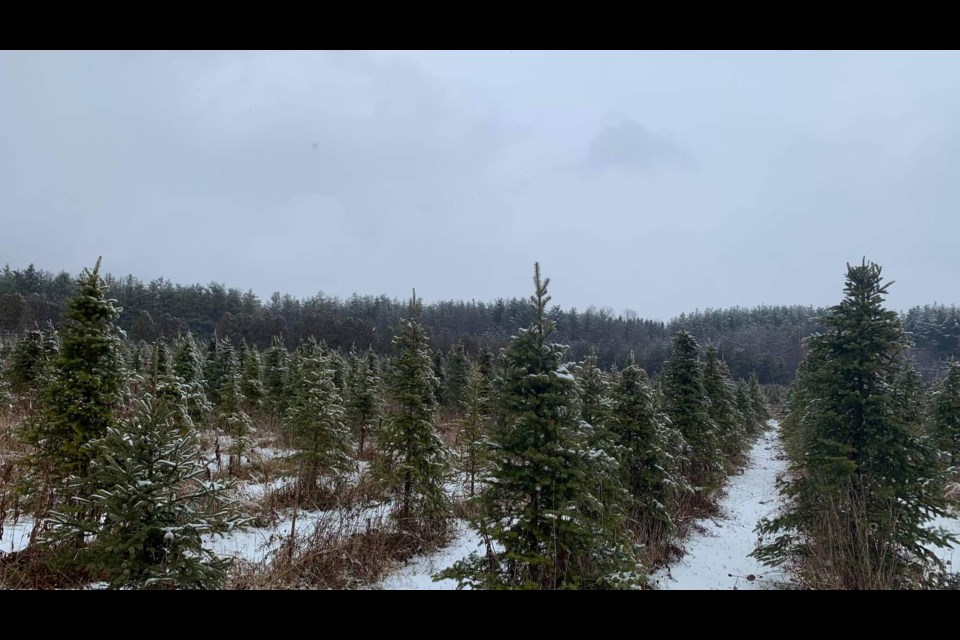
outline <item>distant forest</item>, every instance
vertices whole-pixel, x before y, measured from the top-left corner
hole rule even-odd
[[[215,334],[266,349],[275,336],[282,336],[289,349],[312,336],[335,349],[371,349],[384,355],[393,352],[392,340],[408,310],[408,301],[388,297],[355,294],[346,300],[321,293],[303,300],[276,292],[264,303],[250,290],[245,292],[216,283],[182,286],[162,278],[146,283],[131,275],[122,278],[106,275],[111,295],[123,309],[119,321],[129,340],[151,342],[161,336],[172,338],[190,332],[203,340]],[[622,366],[631,351],[649,374],[657,373],[670,353],[670,339],[679,329],[688,331],[702,344],[715,344],[734,378],[747,378],[754,372],[764,384],[790,384],[805,351],[804,338],[817,331],[816,319],[823,310],[810,306],[796,305],[697,310],[664,322],[592,307],[584,311],[553,306],[548,315],[557,325],[556,340],[569,346],[568,360],[582,360],[593,347],[601,367]],[[421,323],[428,332],[432,349],[446,351],[460,341],[472,356],[483,346],[498,350],[521,328],[533,323],[533,310],[524,298],[499,298],[489,302],[443,301],[424,305]],[[75,276],[65,272],[56,274],[29,266],[24,269],[4,268],[0,273],[0,336],[12,336],[24,330],[50,323],[58,327],[68,298],[76,293]],[[915,307],[902,314],[902,323],[916,345],[911,354],[925,379],[942,372],[947,362],[960,356],[960,310],[956,306],[928,305]]]

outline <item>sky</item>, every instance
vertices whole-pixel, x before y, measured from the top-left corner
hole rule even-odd
[[[102,254],[106,271],[185,283],[217,281],[268,298],[271,292],[408,296],[413,287],[426,301],[528,296],[534,260],[551,279],[553,302],[567,308],[608,307],[662,320],[695,309],[766,304],[833,304],[841,299],[845,264],[871,258],[892,281],[890,306],[959,302],[960,233],[960,54],[945,52],[391,52],[4,52],[0,52],[0,264],[78,272]]]

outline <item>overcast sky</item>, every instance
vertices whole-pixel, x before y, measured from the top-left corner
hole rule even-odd
[[[268,297],[274,289],[299,295],[367,293],[406,296],[412,286],[427,300],[528,295],[534,260],[551,276],[553,301],[565,307],[609,306],[663,319],[698,308],[775,303],[831,304],[840,299],[845,262],[873,258],[894,281],[890,303],[899,308],[932,301],[960,302],[956,289],[960,276],[960,55],[952,53],[404,52],[0,53],[0,263],[76,272],[102,254],[107,271],[186,283],[218,281]]]

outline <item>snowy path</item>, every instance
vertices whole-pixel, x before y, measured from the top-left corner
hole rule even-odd
[[[748,556],[755,548],[757,537],[753,530],[759,519],[773,513],[778,507],[778,495],[775,485],[777,475],[786,469],[786,461],[776,459],[780,451],[777,422],[771,421],[772,428],[757,441],[750,453],[750,464],[741,475],[729,478],[727,492],[720,504],[721,516],[717,519],[704,520],[699,523],[707,531],[695,534],[685,543],[686,555],[675,565],[652,575],[651,580],[658,588],[695,590],[764,589],[784,581],[783,575],[764,566]]]
[[[414,558],[406,565],[383,580],[378,588],[389,590],[451,590],[456,588],[457,584],[455,580],[445,580],[433,582],[432,575],[451,566],[459,560],[468,557],[472,551],[481,551],[482,542],[477,532],[471,528],[463,521],[458,521],[451,544],[435,552]]]

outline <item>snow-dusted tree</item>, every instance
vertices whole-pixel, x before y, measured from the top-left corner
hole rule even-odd
[[[462,410],[462,404],[471,363],[461,342],[459,342],[449,350],[446,360],[446,372],[445,387],[442,392],[443,397],[448,408],[458,411]]]
[[[765,428],[766,423],[771,417],[770,411],[765,397],[760,387],[758,379],[755,373],[749,378],[749,388],[754,411],[761,429]]]
[[[60,350],[52,365],[52,378],[41,390],[41,412],[24,433],[28,440],[36,446],[39,457],[52,465],[52,477],[63,477],[69,474],[86,477],[92,453],[84,446],[90,441],[103,436],[108,428],[114,425],[124,383],[121,345],[122,331],[115,325],[120,312],[106,296],[107,288],[99,273],[100,263],[99,258],[92,272],[86,268],[77,280],[77,295],[69,300],[67,313],[60,331]]]
[[[4,360],[0,358],[0,416],[5,415],[13,410],[14,398],[9,382],[7,381],[6,368]]]
[[[610,395],[610,386],[606,375],[600,370],[595,350],[593,348],[587,358],[573,367],[574,371],[581,418],[589,446],[595,449],[603,449],[612,454],[614,442],[609,429],[614,402]]]
[[[268,406],[275,415],[284,415],[288,404],[287,391],[286,387],[288,376],[289,355],[280,336],[275,336],[271,346],[264,354],[264,389]]]
[[[52,514],[53,528],[43,541],[54,543],[86,539],[90,541],[86,546],[65,545],[82,565],[115,588],[139,588],[154,589],[185,588],[211,589],[220,587],[230,560],[221,559],[203,545],[203,537],[227,532],[244,526],[245,521],[236,514],[227,496],[229,484],[205,480],[207,470],[196,434],[178,429],[173,407],[148,395],[134,402],[134,415],[121,423],[108,426],[104,435],[83,445],[91,462],[88,475],[71,477],[69,482],[80,508]]]
[[[220,384],[217,394],[219,401],[217,408],[217,420],[219,428],[231,440],[228,447],[229,461],[229,470],[232,476],[238,474],[242,464],[242,457],[250,447],[249,434],[253,423],[243,408],[244,400],[241,390],[242,379],[240,363],[238,362],[236,353],[229,341],[225,339],[218,341],[216,356],[219,362],[218,373]]]
[[[743,380],[738,380],[735,384],[735,403],[737,411],[748,434],[755,434],[761,431],[761,423],[754,408],[754,403],[750,393],[749,384]]]
[[[447,402],[444,397],[444,393],[446,389],[446,361],[442,351],[438,350],[432,353],[433,371],[435,382],[434,396],[439,405],[445,407]]]
[[[472,365],[469,370],[461,404],[463,413],[461,419],[457,455],[457,469],[466,476],[466,484],[471,497],[475,496],[477,480],[487,471],[489,456],[489,440],[488,436],[492,423],[492,411],[495,391],[491,382],[481,371],[478,365]]]
[[[954,362],[950,366],[946,376],[935,385],[929,410],[929,429],[947,465],[956,473],[956,467],[960,466],[960,363]]]
[[[261,357],[256,347],[250,347],[246,350],[242,364],[242,373],[241,390],[249,406],[257,408],[261,407],[264,401],[266,394],[263,383],[263,367]]]
[[[345,412],[339,390],[334,381],[334,371],[329,354],[325,353],[312,341],[299,349],[299,357],[295,358],[297,384],[292,389],[290,403],[284,422],[299,453],[300,461],[300,494],[308,499],[315,497],[320,489],[317,481],[324,475],[336,482],[345,473],[355,468],[350,430],[344,423]]]
[[[760,522],[759,531],[769,539],[755,554],[768,565],[792,562],[811,583],[843,588],[886,588],[916,585],[930,565],[940,565],[931,548],[947,546],[949,537],[927,526],[930,519],[945,514],[947,504],[943,489],[943,470],[937,463],[936,448],[920,433],[910,398],[896,384],[903,379],[904,354],[909,344],[896,313],[882,308],[888,285],[882,284],[881,267],[865,260],[859,266],[848,266],[844,299],[817,320],[825,333],[814,335],[800,377],[793,383],[803,390],[791,398],[789,422],[791,471],[781,490],[787,505],[778,517]]]
[[[435,428],[434,422],[437,409],[435,393],[438,384],[431,365],[431,355],[426,334],[418,320],[421,306],[414,293],[411,303],[410,319],[402,320],[400,330],[394,341],[397,354],[393,360],[387,381],[387,389],[395,404],[384,420],[377,437],[379,456],[374,462],[373,473],[378,482],[395,497],[394,515],[401,527],[406,530],[423,527],[429,532],[443,532],[451,513],[451,504],[444,487],[448,469],[448,453]]]
[[[14,390],[18,393],[23,393],[40,388],[46,368],[55,355],[48,352],[46,339],[43,331],[34,325],[34,328],[20,334],[14,346],[8,367],[8,376]]]
[[[613,390],[615,404],[612,417],[612,429],[618,440],[621,474],[632,498],[629,511],[630,525],[644,543],[655,544],[662,543],[675,531],[674,516],[679,497],[690,488],[681,472],[681,459],[684,448],[683,436],[671,425],[668,417],[659,410],[645,370],[636,364],[632,351]]]
[[[349,360],[349,371],[347,381],[347,412],[348,420],[354,431],[358,442],[358,455],[363,455],[368,434],[374,430],[382,411],[382,384],[375,355],[371,349],[362,358],[352,351]]]
[[[203,373],[203,358],[192,335],[188,333],[178,341],[173,358],[173,372],[184,384],[187,395],[187,410],[194,424],[201,424],[213,410],[212,405],[206,396]]]
[[[685,476],[701,496],[722,484],[724,477],[722,463],[723,456],[716,426],[710,418],[709,403],[704,386],[704,376],[703,365],[699,358],[700,348],[693,336],[684,331],[679,331],[672,340],[673,349],[669,360],[665,363],[663,373],[663,390],[667,413],[674,427],[679,430],[688,445],[683,466]]]
[[[182,430],[192,429],[194,425],[189,410],[189,388],[177,374],[172,367],[164,339],[160,338],[154,344],[151,364],[149,368],[151,377],[147,384],[153,396],[171,408],[173,421],[176,427]]]
[[[706,363],[704,371],[704,389],[709,400],[708,413],[713,423],[717,428],[717,436],[724,454],[729,458],[743,452],[747,445],[748,432],[744,417],[737,411],[736,396],[736,386],[730,379],[726,363],[721,359],[718,349],[711,344],[706,351]]]
[[[548,280],[541,280],[539,264],[535,265],[535,293],[530,299],[536,322],[511,340],[503,354],[503,374],[500,392],[505,424],[492,430],[490,485],[476,498],[479,513],[474,522],[488,544],[485,556],[473,554],[439,576],[457,579],[461,586],[488,588],[531,588],[535,589],[592,588],[633,585],[639,579],[635,549],[624,527],[622,514],[605,510],[603,501],[594,492],[601,474],[616,476],[616,462],[602,451],[590,450],[578,416],[575,380],[561,363],[565,347],[548,341],[556,325],[546,314]]]

